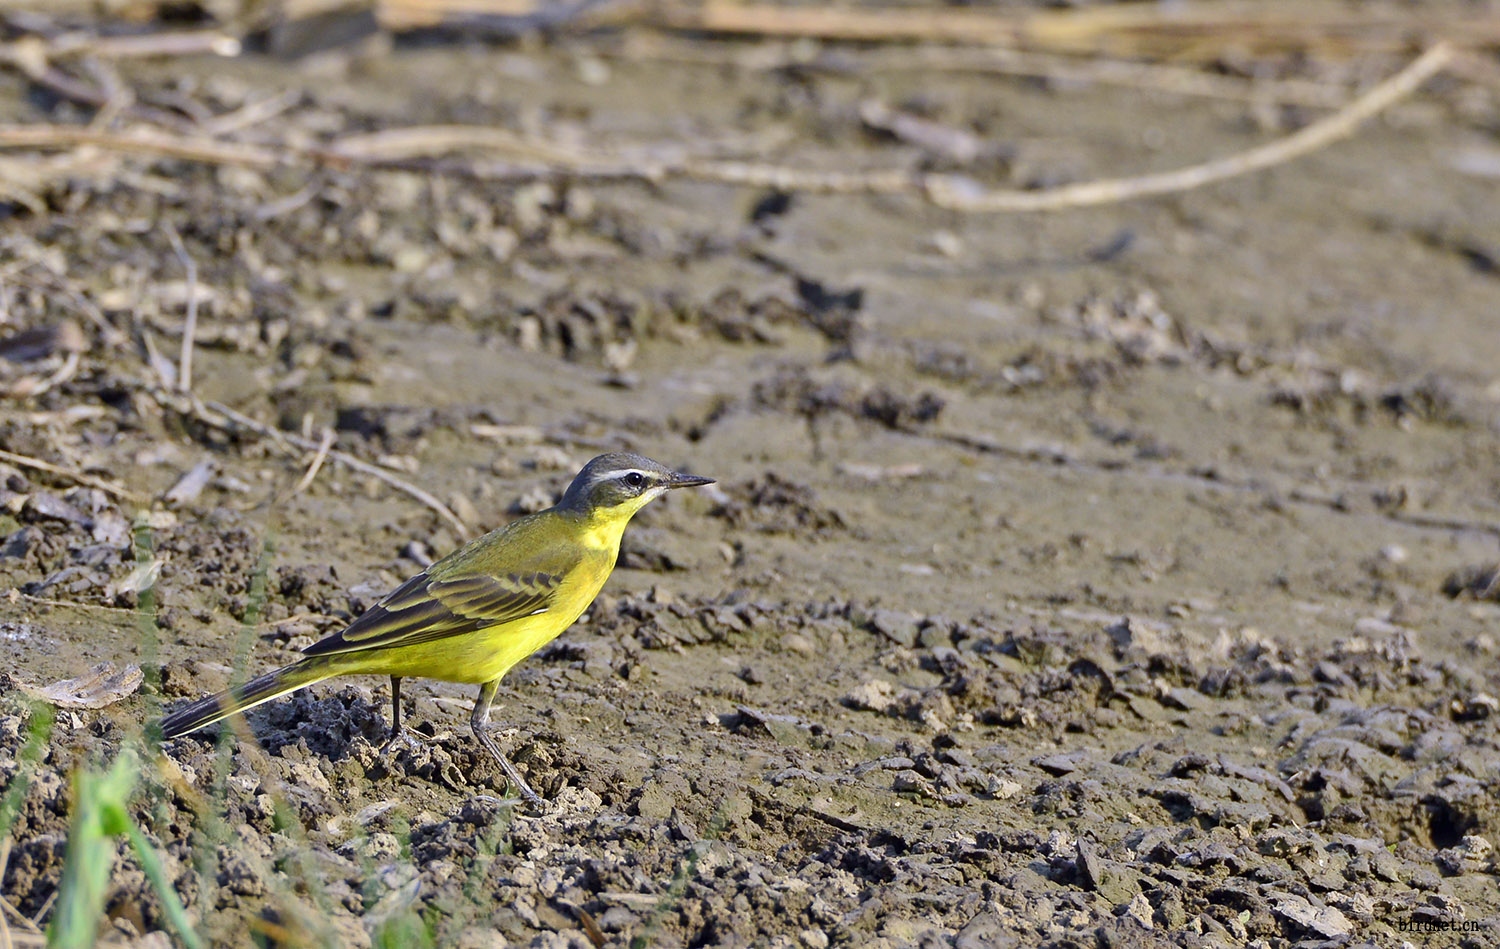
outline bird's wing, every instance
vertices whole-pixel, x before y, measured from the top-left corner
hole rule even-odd
[[[460,576],[449,579],[435,579],[426,572],[413,577],[341,631],[306,648],[304,654],[314,655],[414,645],[450,637],[547,612],[558,589],[563,574],[537,571],[493,576],[481,574]]]

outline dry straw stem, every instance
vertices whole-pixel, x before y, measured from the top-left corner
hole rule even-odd
[[[24,376],[5,387],[0,387],[0,396],[32,399],[70,380],[75,374],[81,363],[81,352],[76,349],[71,349],[66,352],[62,365],[46,377]]]
[[[0,894],[0,936],[4,936],[0,946],[38,946],[45,945],[44,935],[37,923],[27,917],[7,898]],[[13,844],[12,837],[6,837],[0,848],[0,873],[7,867]],[[22,931],[18,933],[12,933],[6,918],[13,918]]]
[[[1103,204],[1183,191],[1282,164],[1353,134],[1361,123],[1415,92],[1425,81],[1440,72],[1452,59],[1455,49],[1447,43],[1438,43],[1396,74],[1334,114],[1280,140],[1238,154],[1181,169],[1139,177],[1101,180],[1042,191],[998,191],[971,193],[955,188],[951,178],[934,176],[926,180],[927,196],[938,206],[966,212],[1035,211]]]
[[[88,487],[92,487],[118,498],[136,503],[144,503],[144,499],[133,492],[85,473],[36,458],[0,449],[0,461],[58,476]]]
[[[669,29],[737,35],[795,37],[867,42],[916,41],[995,46],[1085,55],[1109,55],[1202,62],[1221,55],[1226,48],[1253,53],[1307,49],[1328,55],[1406,50],[1414,36],[1469,45],[1491,45],[1500,39],[1500,16],[1443,16],[1424,11],[1350,9],[1342,5],[1295,0],[1182,4],[1121,4],[1021,13],[966,9],[879,9],[824,6],[795,7],[713,0],[700,4],[666,2],[637,14],[628,5],[614,14],[617,22],[635,22]],[[382,7],[400,5],[396,0],[384,0]],[[461,0],[466,6],[483,0]]]
[[[138,126],[116,132],[77,125],[40,124],[0,124],[0,149],[56,149],[92,147],[113,151],[217,165],[233,165],[265,170],[281,165],[324,164],[339,167],[355,165],[396,165],[412,159],[461,151],[497,151],[566,168],[587,160],[563,146],[521,137],[505,130],[484,126],[420,126],[346,136],[320,148],[301,148],[289,145],[266,147]]]
[[[532,29],[582,29],[602,27],[645,27],[672,31],[766,37],[802,37],[863,42],[929,42],[996,46],[1067,53],[1203,61],[1220,55],[1227,46],[1250,53],[1301,50],[1330,54],[1396,52],[1408,48],[1413,37],[1489,46],[1500,40],[1500,16],[1455,15],[1391,6],[1379,9],[1304,0],[1227,0],[1211,3],[1131,3],[1036,11],[848,6],[667,0],[283,0],[274,8],[284,23],[337,11],[356,12],[371,7],[381,28],[397,32],[443,27],[516,33]],[[177,41],[192,48],[224,54],[236,41],[227,34],[210,32]],[[119,42],[115,52],[105,40],[96,40],[96,55],[151,55]],[[136,13],[145,17],[168,6],[165,0],[138,0]],[[47,4],[91,7],[93,0],[44,0]]]
[[[1228,157],[1172,171],[1136,177],[1093,181],[1046,190],[980,190],[970,179],[946,175],[913,176],[903,171],[858,172],[818,171],[743,162],[690,163],[683,170],[684,175],[702,179],[781,190],[832,193],[898,193],[915,189],[922,191],[931,202],[946,209],[968,213],[1037,212],[1121,202],[1144,197],[1180,192],[1284,163],[1352,134],[1360,124],[1414,92],[1422,83],[1443,69],[1455,55],[1453,46],[1440,42],[1406,67],[1336,113],[1278,141]]]
[[[573,150],[563,146],[521,136],[502,128],[458,125],[439,125],[391,129],[342,137],[320,152],[321,156],[330,160],[354,163],[389,163],[454,152],[476,150],[504,153],[515,158],[533,160],[566,167],[581,163],[585,159]]]
[[[139,104],[114,70],[113,62],[119,58],[139,56],[181,55],[209,51],[234,55],[240,51],[237,43],[205,47],[197,38],[175,33],[162,33],[120,38],[126,40],[124,44],[79,33],[71,33],[52,40],[30,34],[0,45],[0,64],[15,68],[33,82],[65,99],[97,109],[93,125],[108,126],[118,115],[125,114],[160,125],[184,129],[191,123],[175,111]],[[54,65],[54,59],[83,59],[83,71],[91,75],[92,81],[76,77]]]
[[[54,148],[87,145],[202,162],[266,168],[285,163],[403,167],[416,160],[473,151],[498,151],[541,163],[530,170],[509,163],[447,162],[443,171],[479,178],[553,174],[601,177],[637,177],[652,181],[681,178],[785,190],[831,193],[921,193],[939,207],[967,213],[1042,211],[1087,206],[1184,191],[1290,161],[1353,133],[1360,123],[1406,97],[1455,59],[1455,47],[1441,41],[1406,67],[1336,113],[1278,141],[1239,154],[1182,169],[1137,177],[1087,182],[1044,191],[983,190],[966,178],[944,175],[917,176],[903,169],[863,172],[821,171],[744,161],[707,161],[681,155],[654,160],[632,160],[599,151],[588,152],[530,140],[488,127],[427,126],[353,136],[313,150],[284,146],[280,150],[143,129],[122,134],[68,126],[0,126],[0,147]]]
[[[329,455],[335,436],[333,428],[324,427],[322,436],[315,453],[302,477],[293,488],[289,496],[294,496],[306,490],[313,482]]]
[[[203,30],[178,30],[134,35],[98,36],[85,33],[67,33],[43,41],[42,51],[49,57],[84,55],[105,59],[124,59],[203,55],[207,54],[228,57],[238,56],[242,50],[241,40],[218,29]]]
[[[118,348],[128,342],[128,336],[113,325],[98,306],[62,272],[62,268],[52,260],[46,250],[35,241],[17,234],[14,241],[6,241],[2,254],[8,258],[0,268],[0,280],[39,290],[48,295],[52,302],[67,302],[73,309],[87,317],[97,328],[100,338],[106,345]]]
[[[182,394],[170,393],[164,390],[154,390],[151,395],[164,407],[195,419],[218,430],[230,433],[244,430],[272,440],[286,450],[290,447],[301,451],[321,454],[352,470],[368,475],[412,497],[428,507],[449,523],[464,541],[472,534],[467,525],[446,505],[433,495],[384,469],[341,451],[326,449],[319,443],[269,426],[222,404],[214,402],[204,403],[190,393]],[[316,475],[316,468],[311,468],[310,475]],[[311,477],[304,477],[310,483]]]
[[[192,387],[193,357],[198,318],[197,284],[198,272],[196,263],[186,249],[176,228],[168,222],[164,228],[175,254],[184,267],[186,282],[186,314],[181,343],[177,384],[179,391],[190,392]]]
[[[1336,109],[1348,102],[1349,94],[1337,83],[1291,78],[1244,77],[1211,73],[1192,67],[1019,50],[1000,47],[902,46],[856,49],[841,47],[835,55],[825,58],[820,50],[809,51],[792,42],[754,44],[710,43],[636,31],[625,36],[616,49],[600,49],[599,55],[633,62],[646,61],[731,68],[759,72],[797,67],[805,70],[847,73],[851,62],[857,69],[874,73],[903,72],[992,74],[1040,78],[1051,82],[1106,85],[1241,102],[1274,103],[1321,109]]]
[[[563,20],[578,24],[585,19],[589,22],[596,22],[596,18],[584,18],[576,15],[601,4],[586,2],[547,2],[543,0],[377,0],[374,4],[377,19],[382,28],[398,32],[412,31],[466,23],[508,20],[520,22],[529,21],[554,25]]]
[[[79,126],[46,124],[0,124],[0,149],[28,148],[39,149],[54,149],[92,146],[113,151],[223,165],[240,165],[269,170],[297,153],[205,138],[136,127],[124,132],[114,132]]]

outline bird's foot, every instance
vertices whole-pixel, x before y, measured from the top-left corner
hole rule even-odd
[[[515,767],[502,755],[498,760],[506,776],[511,791],[515,793],[539,814],[546,814],[549,809],[548,803],[536,792],[530,786]]]
[[[507,779],[511,791],[515,792],[539,813],[547,813],[548,806],[544,799],[534,791],[521,775],[519,771],[500,750],[484,726],[476,723],[473,728],[474,733],[484,748],[499,764]]]
[[[500,797],[488,794],[477,794],[470,798],[473,802],[497,809],[512,808],[524,803],[531,803],[521,796],[511,797]],[[542,800],[543,809],[547,807],[546,802]]]
[[[380,749],[380,753],[384,756],[393,757],[403,750],[413,757],[431,755],[431,746],[405,728],[392,733]]]

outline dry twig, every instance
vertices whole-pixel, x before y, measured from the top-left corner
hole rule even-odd
[[[610,0],[378,0],[374,5],[377,19],[383,29],[398,32],[446,27],[512,36],[544,30],[628,22],[637,18],[640,11],[634,3],[615,3]]]
[[[192,387],[193,355],[197,326],[198,309],[197,294],[197,264],[187,251],[175,227],[169,221],[165,226],[166,233],[176,255],[184,267],[186,276],[186,314],[181,344],[177,385],[179,391],[190,392]]]
[[[36,458],[0,449],[0,461],[62,477],[88,487],[92,487],[118,498],[136,503],[144,503],[144,498],[131,491],[85,473]]]
[[[103,36],[81,31],[70,32],[49,38],[28,36],[0,46],[0,61],[9,61],[24,57],[35,60],[84,55],[107,59],[120,59],[210,55],[232,57],[241,54],[243,44],[237,39],[219,29],[189,31],[168,31],[130,35]]]
[[[176,394],[156,389],[152,394],[163,407],[195,419],[218,430],[230,433],[242,430],[270,439],[287,451],[318,452],[323,451],[318,442],[274,428],[218,402],[204,403],[190,393]],[[431,509],[451,525],[461,539],[467,539],[471,532],[465,523],[446,505],[433,495],[384,469],[341,451],[328,449],[325,456],[350,469],[372,477],[412,497]]]
[[[250,102],[239,108],[199,123],[199,129],[206,134],[216,137],[230,134],[268,121],[284,113],[303,99],[302,91],[289,90]]]
[[[1250,78],[1212,73],[1190,67],[1095,57],[1084,59],[1069,55],[993,47],[976,48],[931,46],[858,49],[841,48],[831,57],[820,53],[809,58],[805,50],[792,43],[762,44],[711,43],[646,33],[630,33],[616,51],[601,50],[599,55],[633,61],[651,61],[763,71],[789,68],[846,73],[850,67],[873,72],[972,73],[1032,77],[1054,82],[1113,86],[1240,102],[1283,104],[1333,110],[1348,102],[1350,96],[1339,84],[1299,78]]]
[[[42,247],[31,238],[18,238],[15,243],[8,242],[3,249],[9,258],[0,269],[0,278],[47,293],[54,299],[63,298],[95,325],[103,342],[112,347],[122,347],[128,340],[127,335],[111,324],[101,309],[52,262]]]
[[[503,128],[482,126],[442,125],[387,129],[376,132],[344,136],[325,149],[327,156],[353,163],[387,163],[456,152],[476,150],[505,153],[519,158],[571,166],[581,160],[576,152],[562,146],[523,137]]]
[[[8,43],[0,43],[0,64],[13,67],[33,83],[63,98],[98,110],[91,124],[96,127],[107,127],[118,115],[125,114],[166,127],[183,128],[189,124],[174,112],[136,102],[134,94],[120,79],[109,61],[87,53],[81,63],[97,82],[92,84],[57,67],[51,61],[55,53],[54,46],[39,38],[30,36]],[[82,51],[86,47],[75,47],[75,51]]]
[[[316,451],[307,469],[299,481],[293,488],[288,497],[294,496],[309,488],[328,456],[334,440],[335,434],[332,428],[325,427]]]
[[[1397,74],[1379,84],[1340,111],[1279,140],[1242,153],[1177,170],[1130,178],[1101,180],[1040,191],[994,191],[974,193],[955,184],[954,178],[934,175],[925,181],[928,198],[941,207],[963,212],[1042,211],[1118,202],[1142,197],[1181,192],[1285,163],[1350,135],[1365,121],[1411,94],[1448,64],[1455,51],[1448,43],[1438,43]]]
[[[287,160],[299,157],[299,153],[288,149],[277,151],[246,144],[220,141],[199,136],[191,136],[140,127],[122,133],[76,126],[47,124],[0,124],[0,149],[24,148],[50,150],[91,146],[120,152],[222,165],[240,165],[267,170]]]
[[[115,614],[121,618],[122,622],[130,618],[134,612],[134,608],[113,606],[99,603],[58,599],[25,593],[14,587],[4,593],[13,602],[21,600],[46,606],[69,609],[89,610]]]
[[[1352,134],[1362,122],[1404,98],[1453,61],[1455,47],[1439,42],[1403,69],[1334,114],[1280,140],[1235,155],[1182,169],[1131,178],[1086,182],[1044,191],[982,190],[967,178],[938,174],[922,176],[899,169],[868,171],[821,171],[751,162],[702,160],[678,150],[658,153],[595,150],[590,152],[525,138],[495,128],[454,126],[416,127],[348,137],[315,150],[284,146],[277,150],[144,130],[122,135],[72,127],[0,125],[0,147],[59,148],[87,144],[180,159],[266,168],[285,162],[380,167],[410,167],[413,161],[468,151],[499,151],[529,159],[536,165],[449,161],[440,166],[444,172],[478,178],[517,178],[559,174],[599,178],[635,177],[651,181],[684,178],[791,191],[880,194],[919,192],[939,207],[967,213],[1044,211],[1101,204],[1184,191],[1284,163]]]
[[[642,23],[676,31],[764,37],[798,37],[861,42],[925,42],[994,46],[1091,56],[1139,57],[1180,62],[1209,60],[1230,46],[1252,53],[1307,51],[1323,54],[1392,53],[1408,49],[1413,35],[1473,47],[1500,43],[1500,17],[1458,14],[1444,17],[1427,12],[1349,10],[1336,4],[1309,4],[1302,0],[1176,4],[1116,4],[1017,13],[970,8],[879,8],[732,2],[725,0],[689,3],[666,1],[643,12],[622,7],[613,14],[617,21]],[[458,0],[424,0],[429,6]]]
[[[2,391],[4,395],[22,398],[34,398],[67,381],[75,375],[81,361],[81,353],[75,349],[67,352],[63,362],[57,369],[45,378],[24,377]]]
[[[38,949],[46,945],[45,935],[35,922],[24,916],[5,896],[0,896],[0,907],[4,908],[5,913],[0,913],[0,949],[30,949],[34,947]],[[7,920],[7,915],[14,916],[21,927],[22,931],[13,933]],[[9,848],[9,840],[7,839],[7,851]]]

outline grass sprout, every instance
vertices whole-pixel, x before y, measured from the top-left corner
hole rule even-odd
[[[56,949],[87,949],[96,943],[116,853],[116,838],[125,837],[144,873],[161,900],[166,917],[185,946],[200,949],[204,945],[189,922],[186,911],[164,869],[161,857],[128,813],[130,799],[134,796],[140,781],[139,761],[133,750],[125,750],[106,772],[84,767],[74,774],[71,813],[63,873],[54,914],[48,930],[48,944]]]

